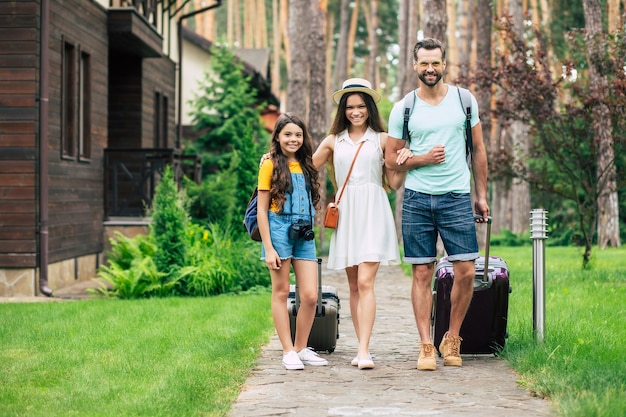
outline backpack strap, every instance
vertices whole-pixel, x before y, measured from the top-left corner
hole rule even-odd
[[[415,98],[415,91],[413,90],[405,96],[404,99],[404,117],[403,130],[402,139],[406,141],[406,140],[410,140],[410,136],[408,128],[408,122],[413,109]]]
[[[473,150],[473,141],[471,129],[471,111],[472,107],[471,98],[471,94],[469,90],[461,87],[457,87],[459,97],[463,110],[466,115],[465,129],[466,143],[466,157],[468,165],[471,167],[471,158]]]

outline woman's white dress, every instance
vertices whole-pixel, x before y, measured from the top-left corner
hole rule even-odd
[[[368,128],[364,136],[355,144],[349,137],[346,130],[335,138],[334,167],[338,197],[359,144],[365,142],[358,156],[339,205],[339,216],[338,227],[332,232],[328,260],[328,268],[339,270],[365,262],[379,262],[383,265],[400,265],[400,257],[394,220],[387,194],[382,185],[382,173],[384,157],[380,142],[379,134]]]

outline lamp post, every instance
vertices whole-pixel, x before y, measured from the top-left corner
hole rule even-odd
[[[544,242],[547,237],[547,221],[546,217],[547,211],[543,209],[534,209],[530,211],[531,217],[531,238],[533,241],[533,329],[537,341],[543,342],[545,334],[545,247]]]

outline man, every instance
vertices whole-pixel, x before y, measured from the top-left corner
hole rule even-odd
[[[451,295],[451,310],[449,327],[439,347],[445,366],[462,366],[460,329],[472,298],[475,273],[474,261],[479,255],[470,194],[470,171],[466,162],[465,127],[466,115],[461,104],[457,88],[442,82],[446,67],[445,50],[441,42],[435,39],[424,39],[416,43],[413,53],[413,67],[421,81],[421,87],[415,90],[415,102],[408,125],[410,136],[408,145],[413,155],[407,159],[397,152],[407,144],[402,140],[404,107],[402,100],[394,106],[389,119],[389,134],[385,159],[386,167],[392,170],[407,171],[402,216],[402,227],[405,262],[412,264],[412,304],[421,343],[417,366],[418,370],[436,370],[436,356],[430,333],[430,321],[432,305],[431,285],[436,259],[436,241],[439,234],[453,268],[455,278]],[[475,188],[474,211],[483,217],[477,222],[486,222],[489,215],[487,199],[487,160],[476,100],[472,94],[471,130],[473,139],[472,166]]]

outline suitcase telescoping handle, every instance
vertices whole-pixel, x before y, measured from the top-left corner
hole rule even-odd
[[[491,231],[492,217],[488,215],[487,220],[487,230],[486,235],[485,254],[484,269],[483,278],[483,282],[488,282],[488,271],[489,257],[490,239]],[[483,216],[474,213],[474,220],[482,219]]]
[[[317,257],[318,288],[318,292],[317,309],[316,316],[323,316],[323,310],[322,295],[323,297],[322,288],[322,283],[321,270],[322,258]],[[300,299],[297,281],[296,279],[295,289],[296,313],[299,309],[300,305]]]

